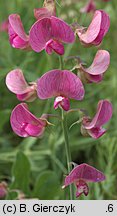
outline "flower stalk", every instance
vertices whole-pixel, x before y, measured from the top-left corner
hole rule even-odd
[[[65,142],[65,146],[67,161],[67,165],[68,173],[70,173],[71,169],[71,155],[69,143],[68,135],[67,122],[67,118],[66,113],[65,115],[63,108],[62,110],[62,126],[64,137]],[[71,184],[69,187],[70,191],[70,200],[73,200],[74,196],[73,188]]]

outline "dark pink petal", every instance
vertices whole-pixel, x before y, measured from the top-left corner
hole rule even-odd
[[[68,176],[66,176],[64,184],[64,188],[65,187],[73,183],[77,183],[80,180],[82,180],[86,182],[97,182],[104,181],[105,179],[105,178],[104,174],[95,168],[91,166],[90,166],[87,164],[83,163],[83,164],[77,166],[70,172]]]
[[[96,46],[100,44],[103,38],[108,31],[110,25],[110,21],[109,17],[107,13],[101,10],[97,10],[96,12],[95,10],[94,16],[91,23],[88,28],[86,32],[78,31],[78,35],[80,39],[83,43],[88,45],[89,44],[96,45]]]
[[[55,41],[67,43],[73,43],[75,39],[74,33],[68,24],[63,21],[60,19],[53,16],[49,18],[44,18],[36,22],[32,27],[30,31],[29,39],[30,43],[31,46],[34,51],[39,52],[44,49],[45,49],[46,45],[46,44],[50,39],[54,39]]]
[[[103,100],[99,101],[97,108],[97,112],[92,121],[88,123],[88,122],[83,126],[87,129],[91,129],[97,127],[99,128],[105,124],[111,119],[112,115],[112,104],[107,100]]]
[[[80,80],[75,74],[69,71],[65,70],[61,71],[62,70],[52,70],[43,75],[39,80],[38,78],[37,89],[38,97],[41,99],[45,99],[53,97],[62,96],[67,98],[71,98],[77,100],[82,100],[84,96],[84,88],[81,81]]]
[[[107,68],[108,69],[110,62],[110,55],[108,51],[104,50],[101,50],[97,51],[96,55],[93,61],[93,62],[89,68],[86,68],[81,65],[81,72],[84,71],[84,77],[85,75],[87,79],[92,82],[100,82],[103,78],[103,73],[106,72]]]
[[[60,106],[66,111],[68,111],[70,108],[70,104],[69,99],[61,96],[60,96],[56,97],[56,98],[54,102],[54,109],[56,109]]]
[[[101,128],[96,127],[88,130],[87,131],[88,133],[92,138],[97,139],[101,137],[102,135],[106,133],[106,130],[104,128],[100,127]]]
[[[82,13],[87,13],[94,12],[96,9],[96,5],[94,1],[95,0],[89,0],[85,7],[81,8],[80,11]]]
[[[7,74],[6,79],[6,84],[9,90],[14,93],[17,94],[22,94],[27,93],[27,91],[29,88],[29,86],[25,79],[23,74],[21,70],[20,69],[16,69],[14,70],[13,70]]]
[[[77,189],[76,196],[77,197],[79,197],[83,192],[85,196],[87,196],[89,192],[89,188],[86,182],[82,180],[79,180],[76,184]]]
[[[19,15],[17,14],[11,14],[9,17],[9,30],[8,28],[9,38],[10,42],[13,47],[16,48],[24,49],[28,47],[29,45],[29,39],[25,32],[23,27],[22,22]]]
[[[63,47],[62,43],[59,42],[52,39],[46,43],[46,45],[45,49],[48,54],[52,54],[52,53],[54,50],[57,54],[62,55],[64,54],[64,45]]]
[[[26,137],[30,136],[34,137],[41,136],[43,134],[45,127],[46,123],[42,120],[35,117],[28,109],[28,108],[27,104],[23,103],[18,105],[17,105],[12,112],[10,120],[12,129],[13,129],[14,133],[22,137]]]

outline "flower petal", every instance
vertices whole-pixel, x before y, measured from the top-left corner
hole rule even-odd
[[[93,62],[89,68],[85,68],[82,66],[83,71],[91,75],[99,75],[103,73],[107,70],[110,63],[110,55],[108,51],[104,50],[98,50],[94,59]]]
[[[94,128],[87,130],[88,133],[92,138],[97,139],[101,137],[102,135],[106,133],[106,130],[101,127],[100,128],[96,127],[97,128]]]
[[[63,44],[59,42],[52,39],[46,43],[46,45],[45,49],[48,54],[52,54],[52,53],[54,50],[57,54],[62,55],[64,54],[64,48]]]
[[[99,182],[105,180],[105,178],[104,174],[95,168],[91,166],[90,166],[87,164],[83,163],[83,164],[76,166],[69,174],[65,179],[64,185],[65,187],[73,183],[75,183],[79,180],[81,179],[87,182]]]
[[[70,107],[70,104],[69,99],[61,96],[60,96],[56,97],[56,98],[54,102],[54,109],[56,109],[60,106],[66,111],[68,111]]]
[[[96,127],[100,127],[99,128],[105,124],[111,119],[112,115],[112,104],[107,100],[103,100],[99,101],[97,108],[97,112],[93,119],[90,123],[87,123],[83,126],[87,129],[91,129]]]
[[[19,15],[17,14],[11,14],[9,17],[9,23],[14,32],[23,40],[26,41],[28,41],[28,37],[25,32],[24,29],[23,24],[22,26],[22,22]]]
[[[35,137],[41,135],[43,135],[42,134],[44,130],[45,125],[44,121],[41,120],[35,117],[28,109],[28,108],[27,104],[23,103],[18,105],[17,105],[12,112],[10,120],[11,124],[11,126],[14,132],[18,135],[22,137],[34,136]]]
[[[76,197],[79,197],[82,193],[86,194],[84,195],[87,196],[89,192],[89,188],[87,184],[87,183],[82,180],[79,180],[78,183],[76,183],[77,190],[76,195]]]
[[[29,86],[25,79],[23,74],[22,71],[23,70],[18,69],[14,69],[16,70],[13,70],[7,74],[6,79],[6,84],[9,90],[14,93],[17,94],[23,94],[27,93],[27,92],[29,88]]]
[[[101,23],[101,13],[98,9],[97,11],[95,11],[92,21],[87,30],[85,33],[78,32],[78,37],[79,35],[80,40],[87,44],[89,44],[93,42],[97,37],[100,31]]]
[[[103,38],[106,34],[108,31],[110,24],[110,20],[108,15],[105,11],[101,10],[97,10],[96,12],[95,10],[94,16],[91,23],[88,28],[87,31],[82,33],[82,31],[78,31],[78,35],[80,39],[83,43],[88,44],[96,45],[96,46],[100,44]]]
[[[100,31],[97,38],[93,41],[93,45],[97,46],[98,45],[102,42],[103,37],[105,36],[109,29],[110,25],[110,20],[109,16],[105,11],[101,10],[100,10],[102,17],[101,26],[100,27]]]
[[[65,70],[52,70],[43,75],[39,80],[38,78],[37,89],[37,93],[39,98],[41,99],[45,99],[58,96],[63,96],[67,98],[70,98],[78,100],[82,100],[84,96],[84,88],[81,81],[80,80],[75,74],[69,71]]]
[[[44,49],[45,49],[46,45],[47,42],[51,39],[57,40],[61,42],[68,43],[73,43],[75,39],[74,33],[70,27],[70,26],[60,19],[53,16],[49,18],[44,18],[40,20],[37,21],[32,27],[30,31],[29,38],[30,44],[33,50],[37,52],[39,52]]]

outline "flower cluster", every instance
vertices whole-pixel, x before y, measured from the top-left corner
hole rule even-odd
[[[31,102],[38,98],[42,100],[45,100],[49,98],[54,98],[54,109],[60,108],[66,111],[70,111],[70,99],[78,100],[83,100],[85,93],[85,89],[84,84],[93,82],[97,83],[102,81],[105,73],[109,66],[110,62],[110,55],[108,51],[99,49],[96,54],[90,67],[86,68],[80,61],[76,67],[78,72],[77,74],[76,74],[68,70],[58,69],[54,69],[45,73],[37,81],[27,82],[21,69],[17,68],[9,72],[6,77],[6,84],[9,90],[15,94],[18,100],[22,101],[22,103],[18,105],[13,109],[10,120],[12,129],[18,136],[25,137],[41,137],[44,133],[46,127],[50,124],[47,120],[48,114],[42,115],[39,119],[30,112],[26,103],[23,102]],[[44,49],[49,56],[54,52],[59,55],[63,55],[65,51],[64,47],[64,43],[66,44],[75,43],[75,36],[78,36],[79,40],[83,46],[87,47],[92,46],[99,46],[109,29],[110,21],[108,14],[102,10],[96,10],[88,28],[78,25],[73,32],[73,28],[61,19],[56,16],[56,11],[55,2],[45,0],[43,8],[34,9],[34,15],[37,20],[31,27],[27,35],[25,31],[20,16],[17,14],[11,14],[8,19],[8,32],[10,44],[14,48],[28,51],[32,50],[36,52],[40,52]],[[110,120],[112,116],[112,104],[107,100],[101,100],[98,104],[97,111],[92,120],[89,116],[83,115],[81,126],[81,133],[85,136],[90,136],[95,139],[97,139],[103,135],[107,131],[101,127]],[[74,182],[77,188],[76,196],[78,197],[83,193],[88,196],[88,187],[87,182],[95,182],[102,181],[106,178],[101,172],[86,164],[81,164],[73,169],[65,179],[64,187]],[[90,0],[90,7],[86,10],[94,10],[94,2]]]

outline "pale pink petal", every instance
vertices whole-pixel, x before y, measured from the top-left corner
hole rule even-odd
[[[97,10],[96,12],[95,10],[94,16],[91,23],[88,28],[87,31],[84,32],[80,31],[77,32],[80,39],[83,43],[88,45],[89,44],[96,45],[96,46],[100,44],[101,43],[103,38],[106,34],[107,33],[110,26],[110,19],[107,13],[102,10]]]
[[[22,40],[27,41],[28,41],[28,37],[25,32],[24,29],[23,24],[22,26],[22,22],[19,15],[17,14],[11,14],[9,17],[9,23],[13,30]]]
[[[60,42],[69,43],[73,43],[75,39],[74,33],[68,24],[67,24],[63,21],[58,18],[51,16],[53,17],[48,18],[44,18],[36,22],[32,27],[30,31],[29,38],[30,44],[33,50],[37,52],[39,52],[44,49],[45,49],[46,45],[46,44],[50,39],[57,40]]]
[[[62,70],[52,70],[43,75],[39,80],[38,78],[37,89],[37,93],[39,98],[41,99],[45,99],[58,96],[62,96],[68,98],[70,98],[78,100],[82,100],[84,96],[84,88],[81,81],[80,80],[75,74],[69,71],[65,70],[61,71]]]
[[[109,29],[110,25],[110,20],[109,16],[105,11],[101,10],[100,11],[102,15],[102,19],[100,29],[100,31],[97,38],[93,41],[93,45],[97,45],[96,46],[100,44],[101,43],[104,36],[105,36]]]
[[[54,109],[56,109],[60,106],[66,111],[68,111],[70,108],[70,104],[69,99],[61,96],[60,96],[56,97],[56,98],[54,102]]]
[[[8,30],[10,45],[11,43],[12,47],[19,49],[24,49],[29,48],[29,38],[26,34],[23,27],[20,17],[18,14],[11,14],[9,17],[9,23]]]
[[[27,91],[29,87],[28,83],[26,81],[22,72],[22,70],[18,69],[14,69],[16,70],[13,70],[7,74],[6,79],[6,84],[9,90],[14,93],[17,94],[23,94],[27,93]]]
[[[14,133],[22,137],[34,136],[34,137],[42,135],[43,131],[44,133],[45,123],[43,121],[35,117],[28,109],[28,108],[27,104],[23,103],[18,105],[17,105],[12,112],[10,120],[12,129],[13,129]]]
[[[93,62],[89,68],[84,68],[82,65],[82,69],[85,70],[83,71],[91,75],[97,75],[102,74],[108,69],[110,62],[110,55],[108,51],[104,50],[98,50],[94,59]]]
[[[73,183],[77,183],[80,179],[85,181],[88,182],[97,182],[104,181],[105,179],[105,178],[104,174],[95,168],[91,166],[90,166],[87,164],[83,163],[83,164],[77,166],[70,172],[68,176],[66,176],[64,184],[64,188],[65,187]]]
[[[96,114],[90,123],[87,123],[83,126],[87,129],[91,129],[96,127],[100,127],[99,128],[105,124],[111,119],[112,115],[112,104],[107,100],[103,100],[99,101],[97,108],[97,112]]]
[[[80,40],[87,44],[89,44],[93,42],[97,37],[100,31],[101,24],[102,18],[101,13],[98,9],[97,11],[95,11],[92,21],[87,30],[85,33],[78,32],[78,37],[79,35]]]

